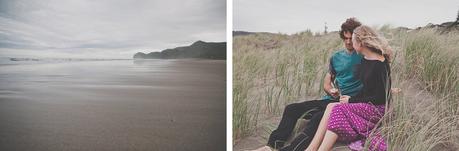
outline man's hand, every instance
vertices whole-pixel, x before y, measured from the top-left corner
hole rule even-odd
[[[324,79],[324,83],[323,86],[324,90],[326,93],[334,98],[339,98],[339,93],[337,89],[335,88],[333,88],[332,83],[333,79],[332,81],[332,75],[329,73],[327,73]],[[334,89],[336,90],[333,90]]]
[[[339,93],[338,89],[334,88],[332,88],[329,90],[329,94],[334,98],[338,98],[340,94]]]
[[[340,98],[340,102],[343,103],[348,103],[349,102],[350,96],[346,95],[342,95]]]

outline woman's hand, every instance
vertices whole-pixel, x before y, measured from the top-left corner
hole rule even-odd
[[[350,96],[346,95],[342,95],[339,100],[340,100],[340,103],[348,103],[350,98]]]
[[[391,88],[391,93],[393,94],[397,94],[401,92],[402,91],[401,88]]]
[[[340,94],[339,93],[338,89],[334,88],[333,88],[331,89],[330,90],[330,94],[333,96],[331,97],[338,98]]]

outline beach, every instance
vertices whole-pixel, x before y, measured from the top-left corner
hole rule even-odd
[[[9,64],[0,66],[0,150],[153,150],[226,150],[226,61],[210,60],[153,60],[120,60],[98,61],[75,61],[48,63]]]

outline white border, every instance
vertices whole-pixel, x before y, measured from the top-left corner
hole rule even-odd
[[[232,50],[233,43],[232,43],[233,15],[232,10],[233,12],[233,1],[231,0],[226,0],[227,7],[226,8],[226,22],[227,20],[226,29],[227,44],[226,71],[227,73],[226,78],[227,82],[226,83],[226,115],[226,138],[227,142],[226,145],[227,151],[231,151],[233,150],[232,137],[233,136],[232,127],[232,96],[233,76],[232,78],[233,73],[232,54]]]

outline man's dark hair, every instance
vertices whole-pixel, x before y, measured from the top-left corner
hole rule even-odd
[[[349,18],[341,25],[341,29],[339,33],[342,40],[343,39],[345,38],[344,36],[344,32],[350,32],[352,33],[354,29],[361,25],[362,25],[356,18],[352,17],[353,18]]]

